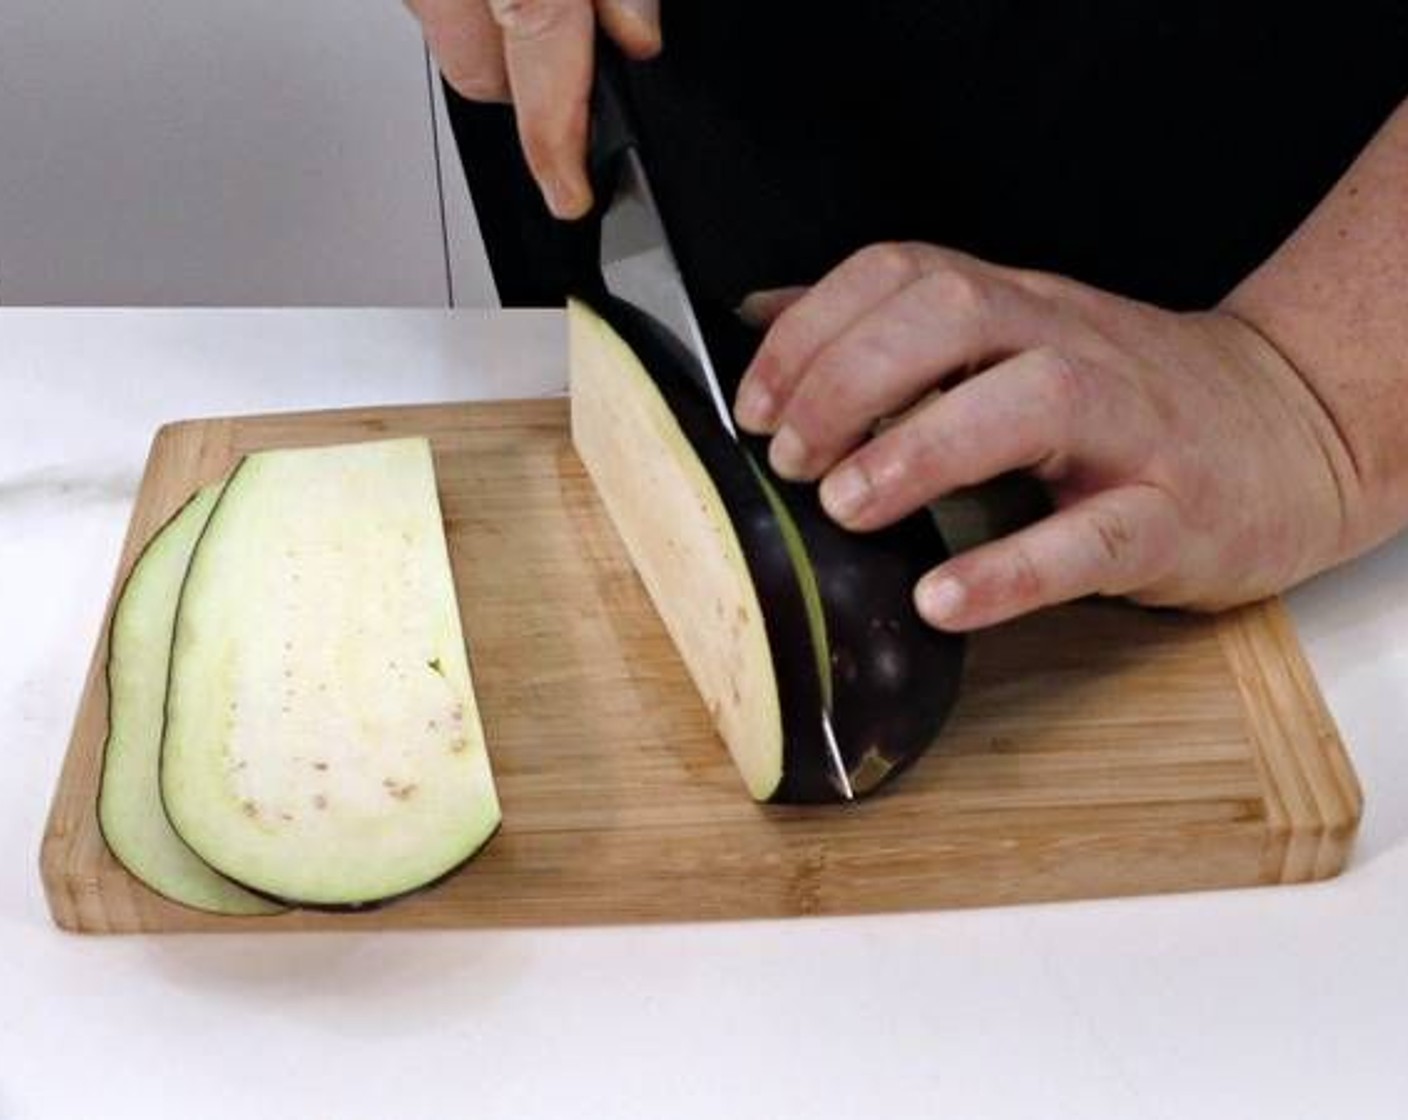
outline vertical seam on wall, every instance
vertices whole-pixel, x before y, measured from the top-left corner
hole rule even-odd
[[[451,264],[444,180],[435,95],[435,81],[437,69],[427,46],[424,50],[427,97],[437,199],[445,277],[445,285],[448,308],[456,307],[453,272]]]

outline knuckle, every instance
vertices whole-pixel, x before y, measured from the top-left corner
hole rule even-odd
[[[1051,273],[1035,269],[1013,268],[1007,270],[1008,277],[1015,286],[1040,299],[1053,300],[1064,292],[1069,282]]]
[[[801,372],[802,363],[810,348],[810,340],[816,333],[808,311],[804,306],[798,305],[783,312],[769,331],[758,352],[755,368],[762,381],[771,389],[780,389]]]
[[[985,318],[990,308],[991,296],[988,284],[973,272],[948,265],[934,270],[926,276],[927,295],[932,302],[949,314],[966,321],[976,321]]]
[[[1086,404],[1089,391],[1086,377],[1079,366],[1062,351],[1050,346],[1042,346],[1031,352],[1039,394],[1045,411],[1060,421],[1067,421],[1079,414]]]
[[[867,383],[873,384],[893,373],[897,357],[896,344],[890,332],[861,329],[850,333],[821,351],[813,361],[812,371],[819,384],[824,385],[827,391],[835,393],[839,402],[849,401],[851,395]]]
[[[873,489],[895,503],[906,507],[937,499],[950,489],[953,480],[951,471],[946,470],[947,463],[941,442],[900,430],[893,439],[886,439],[874,454],[866,457],[866,465]]]
[[[851,456],[849,460],[865,480],[869,491],[873,494],[878,493],[884,497],[891,497],[894,491],[902,489],[911,469],[911,463],[904,446],[893,441],[885,442],[875,441],[860,447]]]
[[[1164,581],[1179,567],[1183,552],[1176,509],[1163,493],[1152,487],[1140,487],[1126,492],[1115,507],[1095,510],[1090,519],[1091,547],[1094,558],[1103,574],[1099,589],[1106,594],[1127,594]]]
[[[553,33],[560,27],[575,5],[573,0],[489,0],[490,9],[497,23],[509,34],[521,41],[531,41]]]
[[[799,385],[793,407],[823,439],[841,445],[850,445],[859,441],[881,416],[876,393],[878,387],[893,379],[897,356],[894,340],[884,331],[859,331],[823,347],[806,365],[804,379]],[[895,433],[906,445],[909,438],[906,425],[900,425]]]
[[[1101,511],[1092,517],[1092,530],[1102,558],[1111,567],[1122,571],[1127,567],[1135,551],[1135,534],[1127,518],[1113,511]]]
[[[1137,566],[1143,579],[1149,582],[1162,581],[1179,569],[1184,549],[1180,547],[1180,541],[1186,538],[1177,505],[1163,491],[1149,488],[1139,524],[1140,549]]]
[[[864,505],[850,521],[844,522],[848,527],[862,529],[873,528],[913,512],[934,496],[929,479],[925,476],[916,460],[906,455],[904,448],[893,444],[881,445],[878,440],[860,445],[845,460],[861,481],[861,490],[865,495]]]
[[[1039,568],[1028,549],[1020,544],[1014,544],[1009,557],[1006,584],[1006,596],[1015,603],[1033,605],[1043,602],[1046,584]]]
[[[900,283],[912,281],[922,274],[920,255],[915,245],[899,242],[883,242],[866,247],[857,256],[858,263],[886,278],[891,278]]]
[[[900,483],[908,479],[928,478],[937,494],[961,471],[957,469],[964,459],[962,443],[947,427],[911,421],[901,421],[881,434],[875,442],[882,447],[885,474]]]

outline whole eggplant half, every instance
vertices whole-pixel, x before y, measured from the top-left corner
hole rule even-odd
[[[913,607],[913,587],[922,574],[949,554],[929,514],[920,512],[884,530],[862,534],[846,531],[824,514],[815,486],[787,483],[771,473],[761,441],[749,437],[737,442],[721,425],[688,352],[639,309],[597,290],[590,306],[575,300],[570,309],[574,441],[754,799],[794,804],[845,800],[822,718],[825,711],[850,788],[856,797],[872,794],[933,745],[958,696],[964,656],[964,640],[927,627]],[[704,322],[730,397],[754,340],[738,324]],[[698,605],[702,600],[757,603],[743,626],[735,619],[722,635]],[[738,560],[729,567],[702,552],[710,539]],[[639,402],[652,419],[646,424],[620,418]],[[707,543],[682,552],[676,537]],[[674,490],[660,481],[664,473],[679,480]]]

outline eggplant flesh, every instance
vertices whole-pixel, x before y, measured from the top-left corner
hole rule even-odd
[[[175,619],[160,772],[161,796],[172,826],[201,860],[257,894],[304,907],[353,908],[379,903],[433,883],[473,856],[501,821],[462,635],[428,444],[419,438],[257,453],[242,460],[226,483],[189,562]]]
[[[848,781],[857,797],[872,793],[918,758],[935,741],[957,697],[964,653],[963,639],[928,628],[912,606],[912,589],[920,574],[949,555],[931,518],[919,513],[885,530],[861,535],[844,530],[824,515],[814,486],[790,485],[770,472],[762,442],[748,437],[737,443],[722,427],[690,355],[649,317],[628,304],[597,291],[591,308],[577,301],[571,307],[574,440],[696,684],[709,677],[708,645],[690,636],[689,590],[703,581],[676,574],[673,593],[649,573],[651,540],[696,513],[686,503],[670,510],[640,510],[638,500],[616,492],[614,480],[672,457],[694,460],[710,480],[742,553],[730,578],[751,585],[762,610],[751,635],[735,638],[765,644],[770,653],[782,741],[777,745],[761,719],[720,720],[720,704],[701,684],[701,692],[755,799],[791,803],[835,802],[844,798],[822,727],[823,708],[828,712]],[[579,417],[579,394],[656,395],[674,421],[651,435],[638,432],[593,433],[591,415]],[[705,331],[722,362],[720,378],[730,397],[752,347],[740,324],[705,320]],[[769,782],[748,779],[746,767],[769,771]],[[608,472],[599,467],[603,458],[621,462]]]
[[[695,395],[671,399],[670,386],[654,382],[620,333],[582,304],[570,305],[572,435],[574,442],[650,596],[754,799],[771,801],[787,791],[785,748],[815,728],[816,718],[799,723],[791,713],[805,711],[819,717],[822,701],[815,667],[788,654],[806,635],[805,605],[794,580],[767,579],[770,572],[791,572],[785,544],[761,490],[752,482],[747,461],[719,443],[693,450],[686,433],[711,421],[710,407]],[[642,321],[631,320],[624,330],[648,329]]]

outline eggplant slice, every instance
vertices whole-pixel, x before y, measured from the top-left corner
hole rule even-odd
[[[842,800],[822,725],[822,711],[828,711],[851,786],[857,796],[868,795],[916,759],[934,742],[957,696],[963,661],[963,640],[928,628],[913,608],[912,589],[920,574],[949,555],[930,517],[920,513],[886,530],[862,535],[846,532],[824,515],[814,487],[789,484],[772,475],[759,441],[736,442],[724,431],[691,366],[692,358],[665,332],[633,306],[598,292],[595,310],[576,300],[569,305],[573,440],[635,565],[753,798],[762,801],[804,803]]]
[[[190,556],[221,491],[219,483],[201,489],[154,535],[136,561],[115,604],[110,631],[107,676],[109,697],[108,728],[98,800],[99,824],[107,846],[121,864],[148,887],[172,901],[203,911],[229,915],[257,915],[278,912],[281,907],[232,883],[200,860],[171,828],[160,801],[159,760],[164,719],[163,712],[177,602]]]
[[[225,486],[191,559],[177,610],[161,765],[161,790],[168,816],[182,839],[211,867],[261,895],[303,906],[345,908],[378,903],[430,884],[468,860],[498,828],[500,813],[474,697],[428,445],[420,438],[259,453],[244,458]]]

